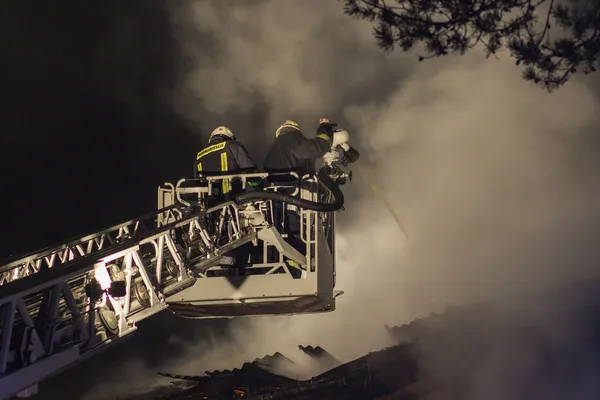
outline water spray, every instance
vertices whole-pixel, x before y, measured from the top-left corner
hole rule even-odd
[[[405,237],[407,243],[409,242],[409,238],[406,230],[400,218],[391,205],[388,201],[385,195],[379,186],[374,179],[372,175],[368,169],[358,165],[355,168],[363,180],[370,188],[377,199],[383,203],[383,204],[394,219],[399,229]]]

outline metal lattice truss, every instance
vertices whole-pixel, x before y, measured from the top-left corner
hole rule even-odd
[[[83,257],[98,252],[116,244],[127,238],[135,237],[141,234],[140,229],[140,222],[144,222],[144,217],[139,219],[126,222],[100,232],[75,240],[70,241],[62,245],[46,249],[20,257],[16,259],[11,259],[7,264],[0,266],[0,286],[12,281],[16,280],[59,265],[63,265],[72,261],[77,258]],[[172,210],[167,211],[172,214]]]
[[[178,227],[188,226],[199,219],[198,215],[183,218],[157,229],[154,220],[161,212],[157,212],[85,238],[14,261],[2,267],[4,274],[11,278],[0,287],[0,308],[2,312],[2,332],[0,352],[0,398],[5,398],[38,382],[42,379],[136,329],[136,322],[165,308],[164,299],[166,294],[192,282],[184,267],[182,257],[172,237],[172,232]],[[166,274],[167,282],[161,283]],[[171,212],[175,207],[163,212]]]
[[[174,206],[103,232],[10,263],[1,268],[12,279],[0,288],[0,304],[2,329],[0,353],[0,398],[4,399],[38,382],[53,373],[136,330],[137,322],[166,308],[165,298],[192,285],[195,281],[185,264],[185,251],[174,239],[178,231],[195,232],[204,238],[206,251],[202,257],[205,264],[217,259],[226,247],[236,247],[230,243],[222,247],[212,243],[200,220],[207,215],[196,207]],[[244,235],[235,219],[231,219],[226,225],[239,239]],[[168,213],[174,221],[158,228],[149,226],[159,217],[167,218]],[[211,212],[231,215],[233,206],[229,204],[216,208]],[[80,256],[72,257],[76,250]],[[79,249],[89,250],[86,254]]]
[[[172,186],[159,189],[159,210],[100,232],[12,260],[0,267],[0,400],[35,387],[37,383],[135,331],[137,322],[167,308],[183,316],[194,318],[228,317],[242,315],[328,311],[334,309],[334,275],[333,254],[327,233],[333,225],[333,213],[325,216],[310,210],[296,209],[301,221],[302,239],[306,246],[305,255],[292,247],[272,224],[273,206],[270,202],[257,202],[240,206],[232,202],[221,203],[209,208],[204,205],[205,193],[202,187],[187,189]],[[250,243],[256,246],[262,243],[263,262],[247,266],[245,276],[228,264],[228,253]],[[284,258],[294,261],[303,269],[302,275],[293,278]],[[197,193],[197,201],[187,202],[181,196],[191,192]],[[277,258],[268,260],[268,252],[275,249]],[[252,307],[236,311],[239,305]]]

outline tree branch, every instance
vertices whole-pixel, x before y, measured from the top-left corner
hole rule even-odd
[[[600,40],[597,35],[600,28],[600,1],[596,0],[583,3],[565,3],[566,0],[549,0],[549,6],[541,32],[536,33],[534,27],[538,10],[547,0],[446,0],[393,0],[396,5],[389,5],[383,0],[345,0],[344,12],[350,16],[375,22],[374,34],[380,47],[385,51],[392,51],[397,45],[404,51],[410,51],[418,42],[425,47],[425,54],[417,54],[420,61],[453,53],[464,54],[479,44],[483,46],[487,56],[494,55],[502,48],[507,48],[517,64],[524,66],[523,77],[550,91],[564,84],[578,69],[587,74],[596,70],[600,52]],[[554,24],[569,32],[567,37],[549,41],[549,35]]]

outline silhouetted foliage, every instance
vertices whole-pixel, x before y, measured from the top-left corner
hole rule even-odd
[[[495,55],[501,48],[507,48],[516,60],[516,65],[524,65],[523,77],[550,91],[566,83],[574,72],[581,71],[587,74],[596,71],[600,54],[600,0],[414,0],[345,0],[344,12],[351,16],[375,22],[374,34],[380,47],[386,51],[391,51],[397,46],[406,52],[421,44],[426,54],[418,55],[420,61],[453,53],[464,54],[479,43],[486,49],[486,56]]]

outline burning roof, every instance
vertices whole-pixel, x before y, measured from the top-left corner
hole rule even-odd
[[[595,398],[568,391],[600,364],[600,300],[584,306],[571,307],[563,301],[553,304],[535,305],[531,302],[520,305],[518,310],[500,308],[491,303],[449,308],[443,313],[432,315],[401,326],[385,327],[395,345],[363,356],[347,363],[340,363],[335,357],[319,346],[299,346],[300,351],[311,358],[323,371],[307,379],[300,379],[293,372],[297,365],[280,352],[243,364],[239,369],[208,371],[198,376],[163,375],[177,379],[182,388],[176,394],[166,395],[163,399],[195,399],[306,400],[310,399],[323,400],[358,399],[369,400],[413,399],[424,400],[432,398],[471,400],[494,398],[517,400],[537,398],[542,390],[561,394],[562,398]]]

